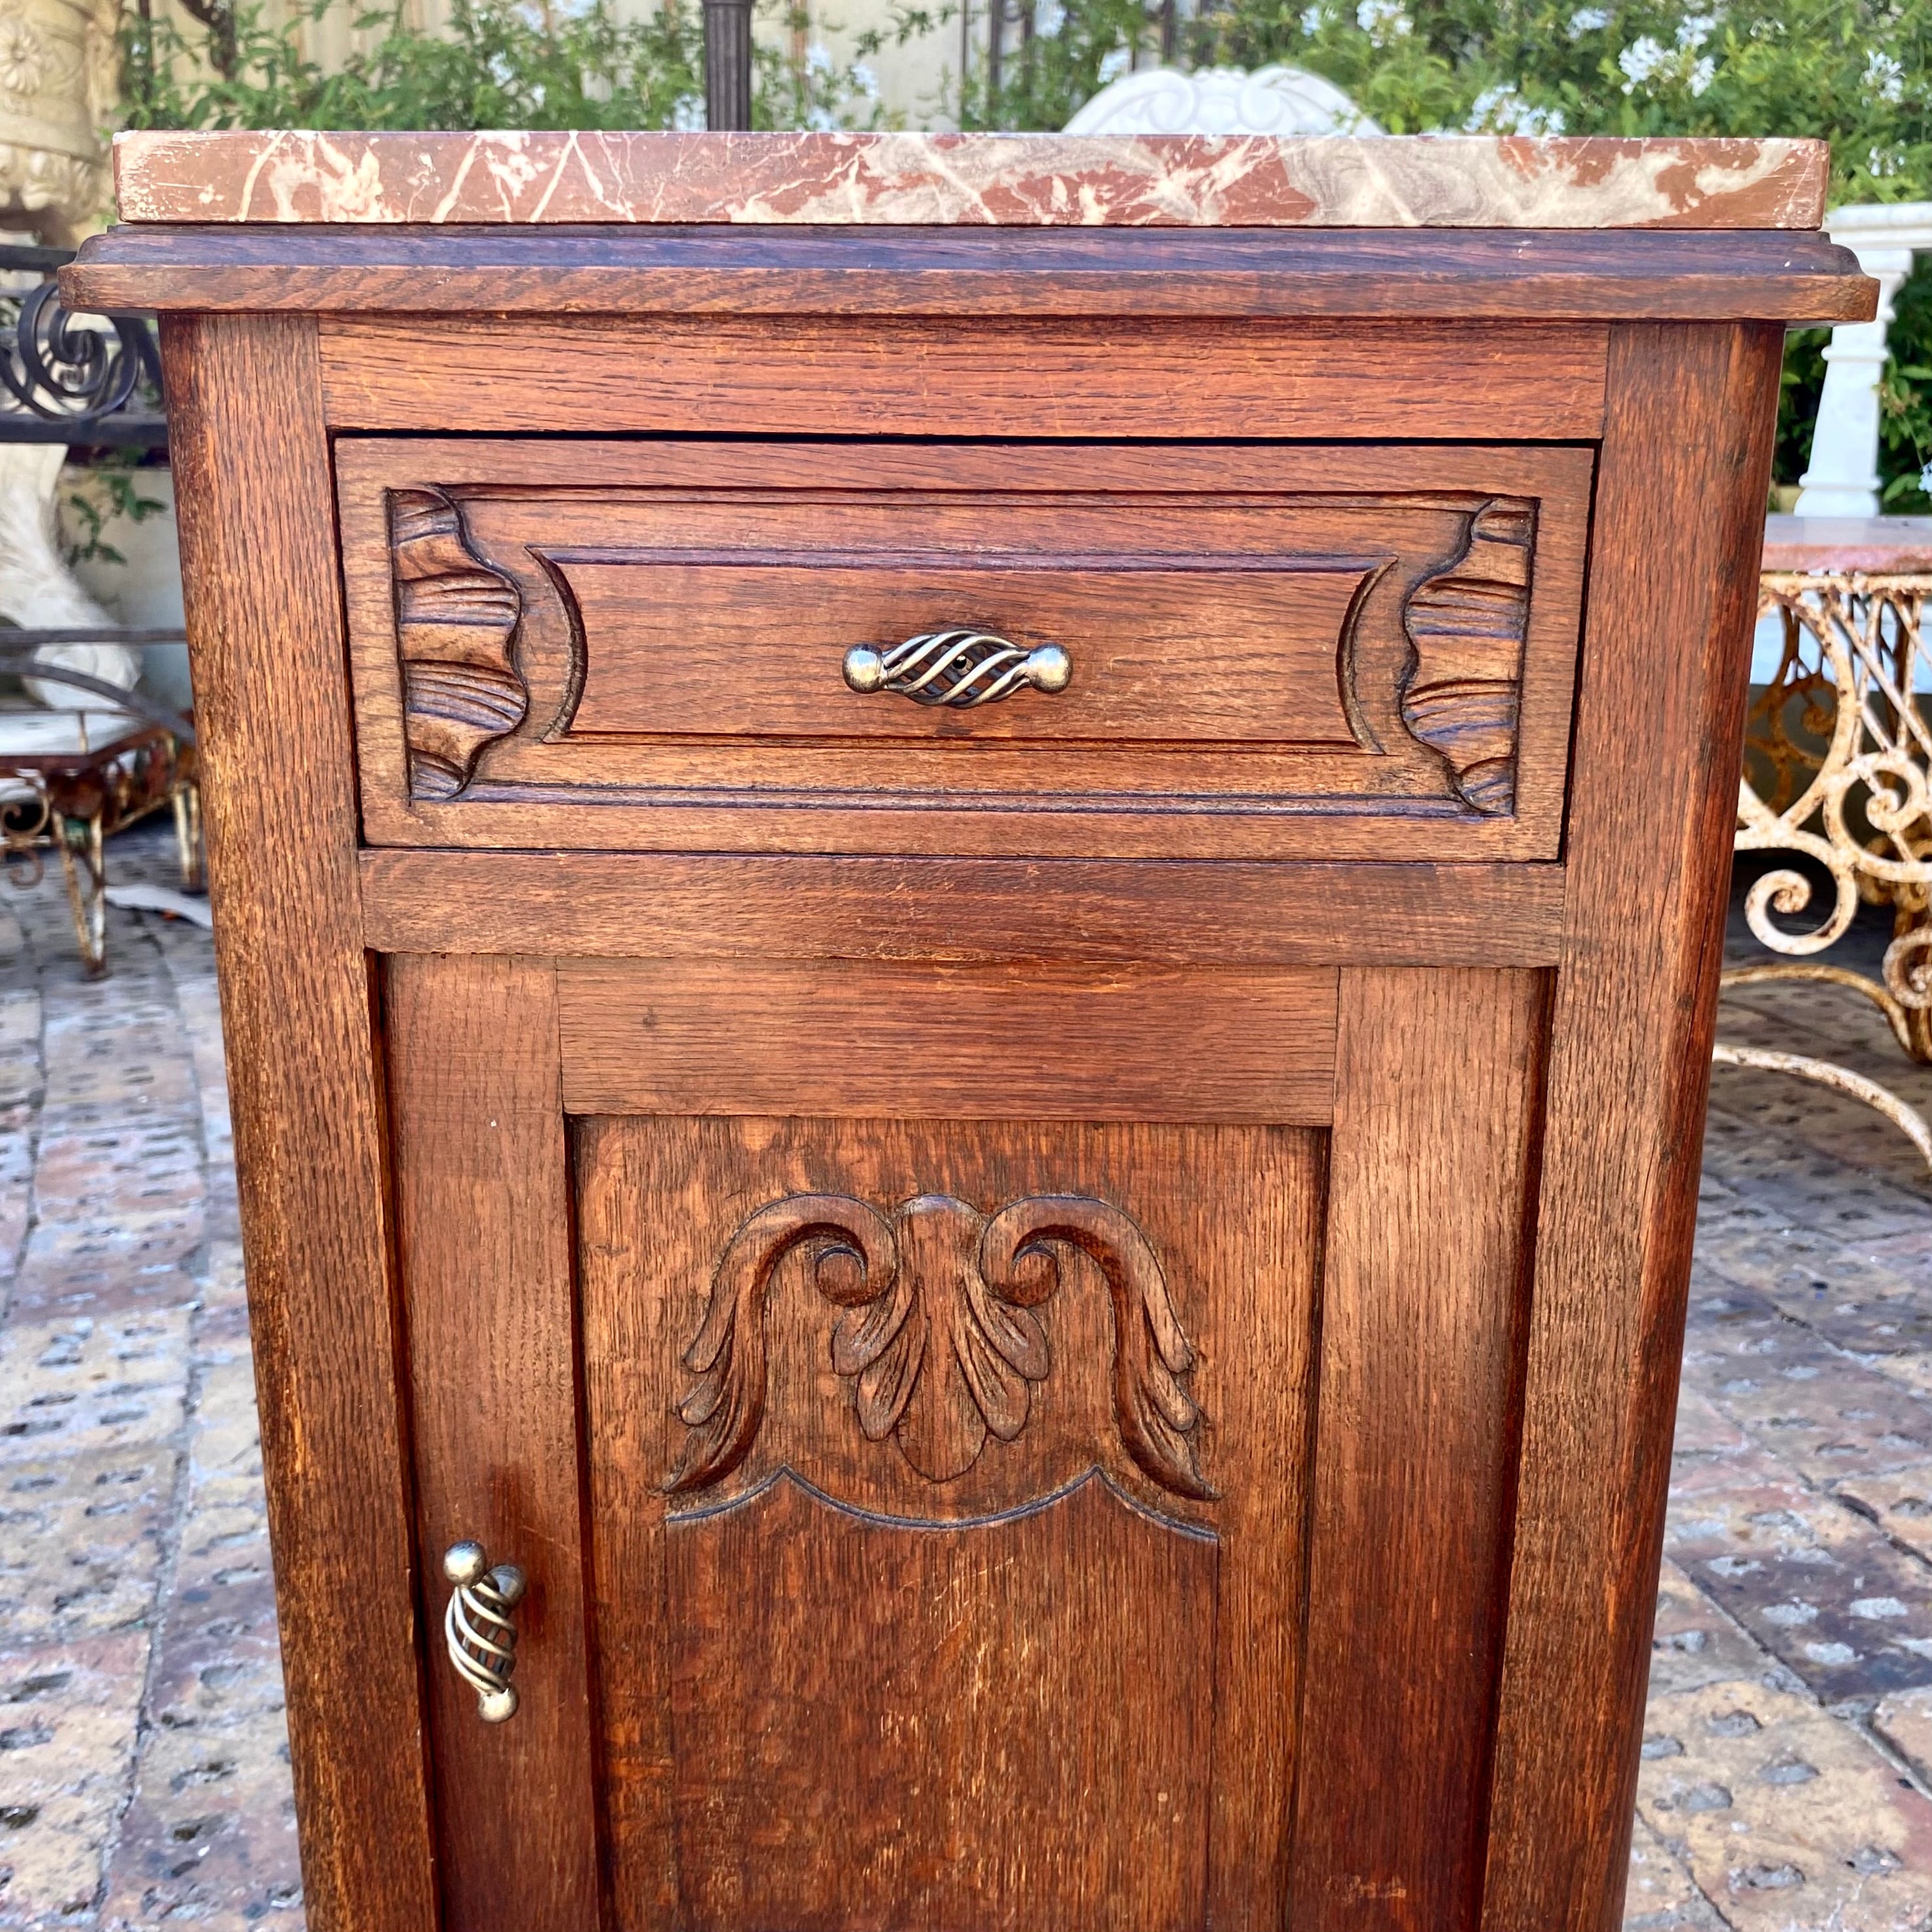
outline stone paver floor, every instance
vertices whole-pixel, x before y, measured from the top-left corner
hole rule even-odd
[[[302,1924],[211,948],[196,928],[111,911],[112,978],[91,986],[79,976],[56,874],[29,892],[0,891],[0,1928],[295,1931]],[[1932,1926],[1932,1191],[1903,1138],[1856,1104],[1773,1077],[1723,1070],[1716,1076],[1626,1932],[1927,1932]],[[1756,989],[1728,1000],[1726,1034],[1738,1041],[1833,1054],[1932,1107],[1932,1074],[1906,1068],[1876,1016],[1848,997]],[[160,831],[116,842],[116,876],[168,880]]]

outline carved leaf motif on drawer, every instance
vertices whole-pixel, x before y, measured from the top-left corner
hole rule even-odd
[[[1124,1210],[1090,1196],[1041,1195],[1012,1202],[989,1218],[950,1196],[920,1195],[886,1214],[850,1196],[806,1194],[767,1204],[741,1224],[716,1267],[704,1323],[683,1360],[697,1379],[677,1409],[690,1432],[664,1488],[673,1493],[707,1487],[730,1474],[749,1452],[764,1418],[766,1396],[766,1298],[778,1263],[802,1248],[818,1292],[842,1310],[832,1340],[832,1367],[853,1384],[854,1412],[868,1442],[893,1438],[908,1463],[931,1483],[948,1483],[974,1464],[989,1435],[1011,1443],[1025,1430],[1035,1385],[1052,1371],[1048,1339],[1036,1310],[1061,1286],[1061,1250],[1076,1249],[1096,1264],[1108,1288],[1114,1324],[1113,1416],[1122,1445],[1145,1477],[1177,1496],[1211,1502],[1216,1493],[1199,1473],[1195,1438],[1202,1414],[1184,1384],[1195,1357],[1174,1310],[1160,1262],[1144,1232]]]
[[[1514,500],[1497,500],[1472,515],[1464,554],[1452,565],[1420,584],[1408,601],[1404,615],[1415,659],[1402,692],[1402,717],[1411,734],[1444,756],[1456,794],[1468,805],[1490,815],[1507,815],[1514,810],[1520,711],[1535,532],[1534,505]]]
[[[388,505],[410,791],[413,797],[439,800],[455,796],[469,784],[483,748],[517,728],[526,716],[530,699],[512,649],[522,610],[514,581],[478,559],[470,546],[457,502],[440,489],[420,488],[389,492]]]

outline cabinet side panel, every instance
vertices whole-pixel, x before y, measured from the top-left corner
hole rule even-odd
[[[163,337],[230,1090],[308,1923],[317,1932],[428,1932],[435,1919],[395,1324],[386,1221],[382,1108],[356,877],[355,780],[314,322],[308,318],[240,316],[165,321]]]
[[[1525,1396],[1521,1494],[1498,1728],[1486,1916],[1487,1932],[1606,1932],[1617,1924],[1626,1865],[1668,1472],[1729,872],[1756,582],[1783,338],[1777,328],[1652,326],[1614,331],[1569,823],[1569,928],[1553,1001],[1546,1138]]]
[[[386,976],[399,1253],[406,1312],[427,1623],[434,1634],[428,1684],[446,1922],[461,1932],[585,1932],[598,1922],[580,1509],[570,1198],[560,1072],[554,970],[548,962],[500,958],[403,956],[388,961]],[[469,1538],[525,1573],[528,1592],[515,1610],[518,1710],[508,1722],[488,1725],[441,1650],[442,1551]]]
[[[1296,1816],[1293,1922],[1303,1932],[1458,1932],[1474,1923],[1482,1871],[1484,1808],[1512,1484],[1528,1217],[1534,1180],[1546,995],[1546,976],[1531,971],[1343,970],[1342,981],[1310,1540],[1307,1664]]]

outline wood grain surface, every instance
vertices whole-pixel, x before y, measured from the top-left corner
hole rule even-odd
[[[261,1426],[308,1924],[317,1932],[429,1932],[437,1924],[421,1690],[400,1339],[391,1277],[386,1134],[370,978],[358,908],[353,765],[314,322],[297,316],[170,320],[163,332],[206,830]]]
[[[916,1118],[1215,1121],[1326,1125],[1333,1107],[1336,976],[1333,970],[1094,969],[1062,965],[963,967],[832,962],[639,960],[562,962],[556,971],[564,1104],[573,1114],[770,1114]]]
[[[590,1674],[584,1603],[568,1172],[560,1093],[555,980],[547,963],[497,957],[403,956],[385,962],[385,1006],[394,1133],[398,1246],[406,1315],[430,1718],[445,1923],[467,1932],[583,1932],[598,1918]],[[524,1572],[529,1589],[516,1610],[518,1712],[509,1722],[488,1725],[443,1652],[442,1552],[466,1539]]]
[[[1521,1484],[1497,1745],[1485,1932],[1611,1932],[1618,1922],[1637,1766],[1683,1330],[1762,529],[1782,339],[1775,328],[1704,329],[1636,326],[1617,334],[1597,518],[1596,566],[1577,726],[1576,787],[1568,838],[1574,894],[1552,1010],[1546,1126],[1525,1400]]]
[[[576,853],[367,850],[361,862],[364,940],[376,951],[540,952],[568,956],[835,957],[862,959],[1049,960],[1223,965],[1551,965],[1562,953],[1565,874],[1561,866],[1096,862]]]
[[[336,429],[610,434],[957,436],[1016,440],[1135,438],[1409,438],[1425,423],[1430,436],[1509,440],[1594,437],[1601,430],[1604,330],[1598,323],[1550,322],[1511,327],[1471,322],[1202,322],[1143,318],[1131,324],[1027,319],[848,321],[806,317],[560,316],[545,325],[545,355],[533,360],[523,334],[458,315],[412,318],[332,317],[322,323],[329,422]]]
[[[1292,1923],[1298,1932],[1468,1932],[1478,1924],[1486,1846],[1487,1772],[1508,1564],[1547,992],[1546,975],[1523,972],[1344,970],[1342,986],[1311,1522],[1303,1770],[1297,1793]]]
[[[304,311],[163,319],[308,1916],[316,1932],[1616,1932],[1629,1844],[1782,322],[1868,315],[1874,284],[1816,236],[343,232],[117,234],[66,272],[76,302]],[[843,691],[843,647],[957,620],[1072,650],[1070,701],[947,718]],[[486,1727],[441,1653],[442,1549],[465,1536],[527,1570],[514,1720]]]
[[[1491,317],[1537,322],[1652,317],[1868,320],[1876,292],[1847,253],[1815,233],[1452,230],[1160,232],[734,227],[728,233],[632,225],[578,229],[120,226],[89,240],[62,278],[74,307],[446,313],[771,314]]]
[[[589,442],[576,446],[350,438],[338,448],[366,826],[376,842],[1016,852],[1065,856],[1550,858],[1559,842],[1592,464],[1588,451],[1507,447],[1189,450],[1150,461],[1144,448],[926,444],[916,451]],[[963,711],[846,687],[844,652],[964,624],[1068,653],[1071,683]]]
[[[596,1614],[607,1668],[603,1704],[616,1924],[765,1928],[775,1924],[1143,1927],[1279,1922],[1299,1653],[1298,1616],[1282,1615],[1300,1575],[1322,1166],[1319,1136],[1295,1129],[640,1118],[579,1123],[577,1158]],[[1042,1195],[1100,1200],[1143,1232],[1192,1354],[1183,1377],[1204,1440],[1199,1466],[1216,1496],[1192,1502],[1154,1484],[1122,1449],[1113,1376],[1122,1336],[1097,1264],[1064,1245],[1035,1307],[1051,1354],[1021,1427],[941,1480],[920,1472],[898,1439],[868,1440],[828,1346],[842,1298],[863,1288],[795,1251],[740,1318],[763,1336],[763,1407],[746,1457],[710,1487],[667,1499],[660,1487],[688,1429],[674,1409],[693,1382],[682,1364],[734,1233],[761,1206],[808,1194],[842,1196],[881,1216],[933,1196],[951,1199],[901,1221],[902,1259],[924,1309],[950,1282],[950,1245],[914,1238]],[[927,1348],[914,1394],[953,1358]]]
[[[1157,512],[1143,499],[1115,506],[1112,529],[1073,529],[1040,502],[995,502],[963,518],[954,505],[915,499],[876,507],[821,497],[790,510],[773,548],[757,549],[757,512],[741,502],[719,507],[724,548],[686,526],[613,556],[608,527],[584,529],[574,545],[537,545],[583,626],[585,679],[568,736],[1065,743],[1188,742],[1356,746],[1335,670],[1357,606],[1381,558],[1329,560],[1349,544],[1324,543],[1307,559],[1284,554],[1278,517],[1257,547],[1214,502],[1187,505],[1192,555],[1158,543]],[[1070,646],[1074,678],[1064,692],[1027,692],[969,712],[918,704],[890,692],[856,694],[839,674],[844,650],[963,626],[994,632],[1026,650],[1043,643]],[[1066,548],[1059,560],[1036,548],[1056,534]],[[841,547],[831,552],[809,547],[821,532]]]

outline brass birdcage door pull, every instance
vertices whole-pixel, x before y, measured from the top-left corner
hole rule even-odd
[[[1027,649],[994,633],[956,627],[916,635],[884,650],[856,645],[845,652],[842,668],[845,684],[861,695],[890,691],[924,705],[968,708],[1000,701],[1027,688],[1052,694],[1066,689],[1073,670],[1069,653],[1056,644]]]
[[[482,1544],[467,1539],[450,1546],[443,1558],[444,1574],[453,1586],[444,1618],[446,1643],[452,1666],[478,1694],[479,1716],[485,1723],[501,1723],[514,1716],[518,1707],[518,1696],[510,1680],[514,1666],[517,1634],[511,1615],[525,1592],[526,1580],[521,1570],[509,1564],[490,1565]]]

